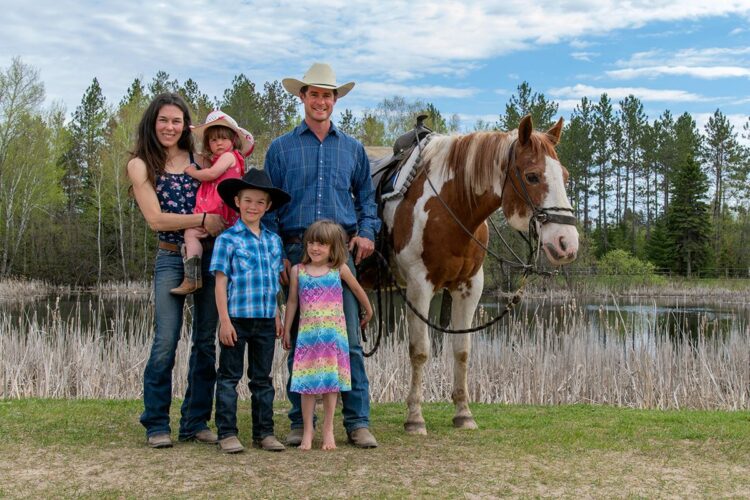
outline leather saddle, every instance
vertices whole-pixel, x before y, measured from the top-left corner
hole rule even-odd
[[[375,197],[378,208],[378,214],[382,221],[382,212],[384,204],[383,196],[393,191],[395,182],[401,169],[407,162],[418,143],[433,131],[423,124],[428,115],[419,115],[414,129],[398,137],[393,146],[391,155],[370,161],[372,182],[375,189]],[[373,289],[381,285],[387,271],[375,256],[371,256],[360,263],[357,267],[359,282],[367,289]],[[386,259],[390,258],[387,239],[387,231],[384,223],[376,236],[375,247]]]
[[[423,124],[428,115],[418,115],[415,128],[397,138],[393,146],[393,154],[377,159],[371,160],[370,164],[371,168],[371,176],[376,196],[376,201],[380,209],[382,209],[382,197],[393,190],[395,180],[400,169],[405,163],[412,153],[414,149],[420,141],[433,131]]]

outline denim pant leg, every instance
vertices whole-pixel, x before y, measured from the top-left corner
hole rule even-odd
[[[154,302],[155,306],[154,329],[154,337],[149,357],[144,373],[144,410],[139,420],[146,429],[147,436],[163,433],[170,433],[169,414],[172,397],[172,372],[175,361],[175,356],[183,319],[184,297],[171,294],[170,289],[179,285],[182,281],[183,269],[182,257],[177,253],[164,250],[158,250],[155,263],[154,280]]]
[[[291,429],[301,429],[303,426],[303,421],[301,407],[301,398],[300,393],[290,392],[292,371],[296,341],[297,337],[299,320],[299,308],[292,323],[290,341],[291,347],[288,353],[287,362],[289,375],[286,384],[286,391],[287,397],[291,403],[291,407],[288,413],[288,417],[291,421],[290,426]],[[285,251],[292,266],[301,262],[302,252],[302,246],[299,242],[285,245]],[[288,296],[289,289],[285,286],[284,293]]]
[[[349,346],[352,390],[341,392],[343,407],[342,413],[344,426],[347,432],[351,432],[358,428],[369,427],[370,404],[369,393],[369,381],[365,370],[363,350],[361,345],[360,336],[359,313],[359,302],[349,288],[344,282],[343,289],[344,312],[346,321]],[[349,255],[348,265],[355,277],[357,273],[352,254]]]
[[[273,403],[275,394],[271,374],[276,341],[275,332],[275,319],[258,318],[257,319],[243,320],[249,323],[248,350],[248,385],[251,395],[252,437],[255,441],[260,440],[269,435],[273,435],[274,430],[273,413]]]
[[[215,416],[219,439],[238,435],[237,420],[237,387],[243,373],[245,348],[247,343],[247,337],[243,329],[237,327],[234,320],[231,320],[237,334],[237,340],[234,346],[230,347],[220,344],[219,366],[217,375],[216,394],[216,416]]]
[[[181,410],[181,415],[179,435],[181,439],[189,439],[198,432],[208,428],[207,422],[211,420],[216,377],[216,329],[218,321],[218,315],[215,299],[215,277],[208,271],[212,253],[205,250],[202,259],[202,275],[203,285],[201,289],[193,295],[193,321],[192,344],[188,372],[188,383]]]

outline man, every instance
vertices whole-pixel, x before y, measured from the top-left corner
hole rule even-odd
[[[285,89],[302,100],[305,116],[304,121],[292,131],[273,141],[266,156],[265,169],[275,186],[291,194],[292,201],[263,219],[268,228],[277,232],[282,238],[286,255],[281,280],[284,285],[288,284],[290,266],[300,262],[302,255],[302,234],[316,220],[329,219],[341,224],[347,234],[350,254],[348,266],[355,272],[355,265],[374,252],[374,238],[380,227],[368,160],[363,145],[355,139],[341,132],[330,120],[336,102],[353,88],[354,82],[337,85],[334,71],[328,64],[314,63],[300,81],[290,77],[281,81]],[[369,430],[369,384],[365,370],[363,353],[360,341],[357,300],[348,287],[344,285],[344,306],[350,350],[352,390],[342,393],[344,423],[349,442],[360,448],[377,448],[377,441]],[[289,380],[286,388],[293,408],[289,412],[291,431],[287,439],[287,445],[294,446],[301,444],[303,425],[299,394],[289,392]],[[288,359],[290,374],[298,325],[292,326],[292,347]]]

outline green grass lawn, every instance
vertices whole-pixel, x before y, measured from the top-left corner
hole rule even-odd
[[[457,431],[450,424],[454,406],[446,403],[426,404],[424,410],[429,436],[411,436],[403,433],[404,404],[377,404],[372,408],[372,429],[381,444],[376,450],[359,450],[345,444],[341,415],[337,415],[338,450],[330,452],[289,450],[277,454],[251,449],[240,455],[224,456],[214,446],[180,442],[170,449],[154,450],[147,448],[139,419],[141,401],[0,400],[0,497],[157,497],[180,498],[211,497],[269,498],[274,497],[439,497],[537,496],[592,497],[664,497],[671,496],[750,497],[750,412],[632,410],[597,406],[531,407],[527,406],[471,405],[480,429],[475,431]],[[249,439],[249,410],[246,401],[240,408],[240,438],[246,445]],[[283,438],[289,430],[284,405],[277,406],[276,435]],[[177,422],[179,405],[173,403],[173,428]]]

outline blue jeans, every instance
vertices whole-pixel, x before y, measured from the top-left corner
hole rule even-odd
[[[156,257],[154,277],[155,332],[151,350],[144,374],[144,410],[139,420],[145,428],[147,436],[163,433],[170,433],[169,414],[172,397],[172,376],[177,346],[183,321],[183,308],[186,297],[171,294],[170,289],[178,286],[183,280],[183,260],[179,253],[159,249]],[[212,252],[206,251],[203,256],[202,264],[203,286],[193,297],[194,302],[191,351],[189,360],[187,388],[181,410],[179,438],[183,440],[191,438],[200,431],[208,428],[207,422],[211,419],[216,372],[215,367],[216,359],[215,342],[218,317],[214,293],[215,283],[213,275],[208,272]]]
[[[359,313],[359,303],[349,288],[344,282],[343,287],[343,299],[349,347],[352,390],[340,392],[343,405],[343,420],[346,431],[350,433],[356,429],[369,426],[370,405],[369,394],[369,382],[365,371],[363,351],[360,340]],[[287,395],[292,405],[288,415],[290,420],[292,429],[302,428],[303,424],[301,408],[301,396],[297,393],[290,392],[291,375],[287,382]],[[302,254],[302,246],[299,242],[285,245],[285,252],[292,265],[298,264],[301,260]],[[291,347],[287,361],[290,375],[292,370],[299,317],[299,312],[295,317],[291,332]],[[351,253],[348,261],[348,265],[356,278],[356,270]]]
[[[275,331],[275,319],[257,318],[230,318],[237,334],[237,340],[231,348],[220,343],[220,351],[216,395],[216,421],[219,439],[237,435],[237,386],[242,376],[245,348],[247,344],[248,370],[248,386],[251,392],[252,438],[256,441],[273,434],[273,402],[275,394],[271,374],[276,340]]]

